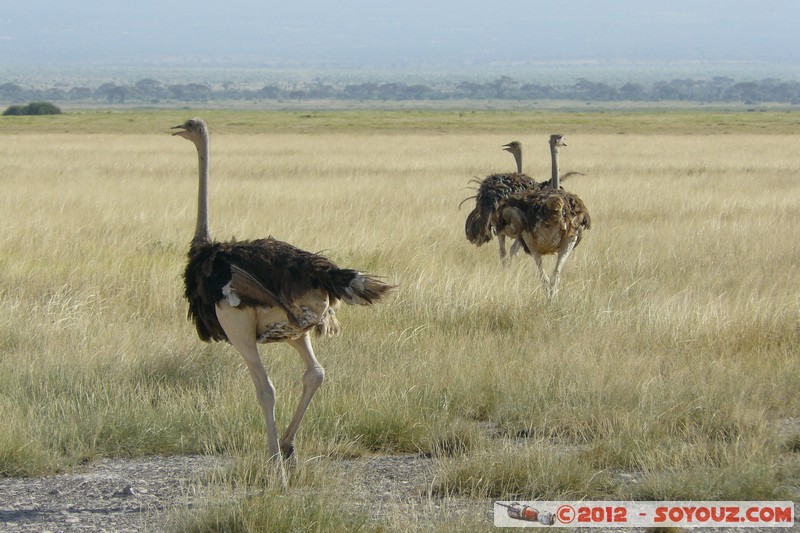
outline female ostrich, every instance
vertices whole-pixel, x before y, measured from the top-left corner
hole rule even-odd
[[[515,194],[501,200],[492,220],[499,233],[508,230],[521,237],[525,252],[533,256],[539,271],[548,299],[552,299],[557,293],[561,270],[569,255],[582,238],[583,231],[590,229],[591,221],[587,208],[579,197],[560,188],[559,167],[558,158],[559,148],[566,145],[561,135],[551,135],[550,142],[552,169],[551,180],[548,186],[525,192]],[[557,254],[556,264],[551,281],[543,270],[542,255]]]
[[[184,276],[185,295],[189,303],[188,317],[194,321],[199,337],[204,341],[228,341],[242,354],[255,386],[258,400],[265,419],[270,457],[280,466],[281,458],[292,458],[295,435],[314,394],[323,381],[324,370],[315,357],[308,334],[313,328],[318,334],[335,335],[340,328],[334,310],[342,300],[349,304],[368,305],[381,300],[393,287],[375,278],[353,270],[341,269],[325,258],[271,238],[248,241],[216,242],[211,240],[208,227],[208,130],[204,120],[191,119],[173,129],[179,129],[175,134],[195,143],[199,159],[198,207],[195,233],[190,245]],[[275,390],[260,359],[257,343],[285,342],[297,351],[305,364],[301,399],[280,441],[275,420]]]
[[[513,194],[537,188],[539,184],[528,176],[522,173],[522,156],[521,145],[517,140],[502,146],[502,149],[508,151],[514,156],[517,167],[517,173],[492,174],[479,181],[475,179],[479,186],[477,194],[463,201],[475,198],[476,206],[468,216],[465,225],[465,233],[468,240],[473,244],[479,246],[490,241],[493,235],[492,216],[501,200]],[[506,258],[505,236],[516,238],[509,227],[505,232],[495,231],[498,237],[499,253],[501,260],[505,262]],[[511,247],[511,256],[515,255],[521,243],[517,239]]]

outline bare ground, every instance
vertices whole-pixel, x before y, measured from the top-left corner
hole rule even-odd
[[[220,465],[221,458],[206,456],[168,456],[133,459],[104,459],[90,466],[85,471],[38,478],[8,478],[0,480],[0,527],[3,531],[40,532],[117,531],[121,532],[146,531],[155,532],[164,531],[166,516],[170,511],[192,505],[192,495],[202,493],[195,486],[196,480]]]
[[[93,531],[136,532],[160,532],[169,530],[169,518],[172,513],[194,507],[208,491],[207,481],[215,469],[224,468],[232,462],[231,458],[208,456],[166,456],[132,459],[105,459],[91,465],[83,471],[39,478],[6,478],[0,480],[0,532],[74,532]],[[491,524],[492,502],[456,501],[438,502],[426,495],[432,474],[433,459],[416,455],[401,455],[357,459],[340,462],[342,477],[345,481],[344,490],[352,493],[354,505],[366,510],[377,525],[398,509],[417,515],[416,523],[434,525],[445,513],[463,513],[485,515]]]
[[[174,513],[191,508],[203,501],[212,489],[209,484],[213,472],[231,466],[233,459],[222,456],[157,456],[135,459],[116,458],[99,460],[81,471],[38,478],[0,478],[0,531],[5,532],[158,532],[169,531],[169,520]],[[431,497],[430,489],[435,477],[434,460],[421,455],[394,455],[342,460],[334,465],[344,482],[341,488],[355,507],[368,512],[370,519],[378,528],[393,516],[412,517],[406,523],[432,530],[461,516],[483,519],[490,529],[493,522],[493,501],[443,499]],[[775,428],[783,439],[800,434],[800,417],[782,420]],[[800,531],[797,519],[800,503],[795,501],[795,526],[790,530]],[[619,478],[622,483],[636,481]],[[754,533],[760,528],[746,528]],[[599,527],[588,531],[597,532]]]

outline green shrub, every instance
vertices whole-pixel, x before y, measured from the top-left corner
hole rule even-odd
[[[50,103],[44,102],[33,102],[24,106],[20,105],[13,105],[7,108],[3,113],[4,116],[16,116],[39,115],[44,115],[61,114],[62,112],[58,107]]]

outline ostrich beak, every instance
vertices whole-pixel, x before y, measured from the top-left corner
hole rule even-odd
[[[191,138],[189,137],[190,133],[185,124],[184,125],[180,125],[172,127],[171,129],[175,130],[179,130],[171,134],[173,136],[180,136],[186,139],[187,139]]]

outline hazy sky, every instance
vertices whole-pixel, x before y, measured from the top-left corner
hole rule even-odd
[[[686,60],[734,61],[772,61],[800,63],[800,3],[795,0],[481,0],[404,0],[387,2],[358,0],[219,0],[215,2],[196,0],[0,0],[0,67],[19,66],[245,66],[409,68],[416,65],[471,66],[511,61],[633,60],[638,61]]]

